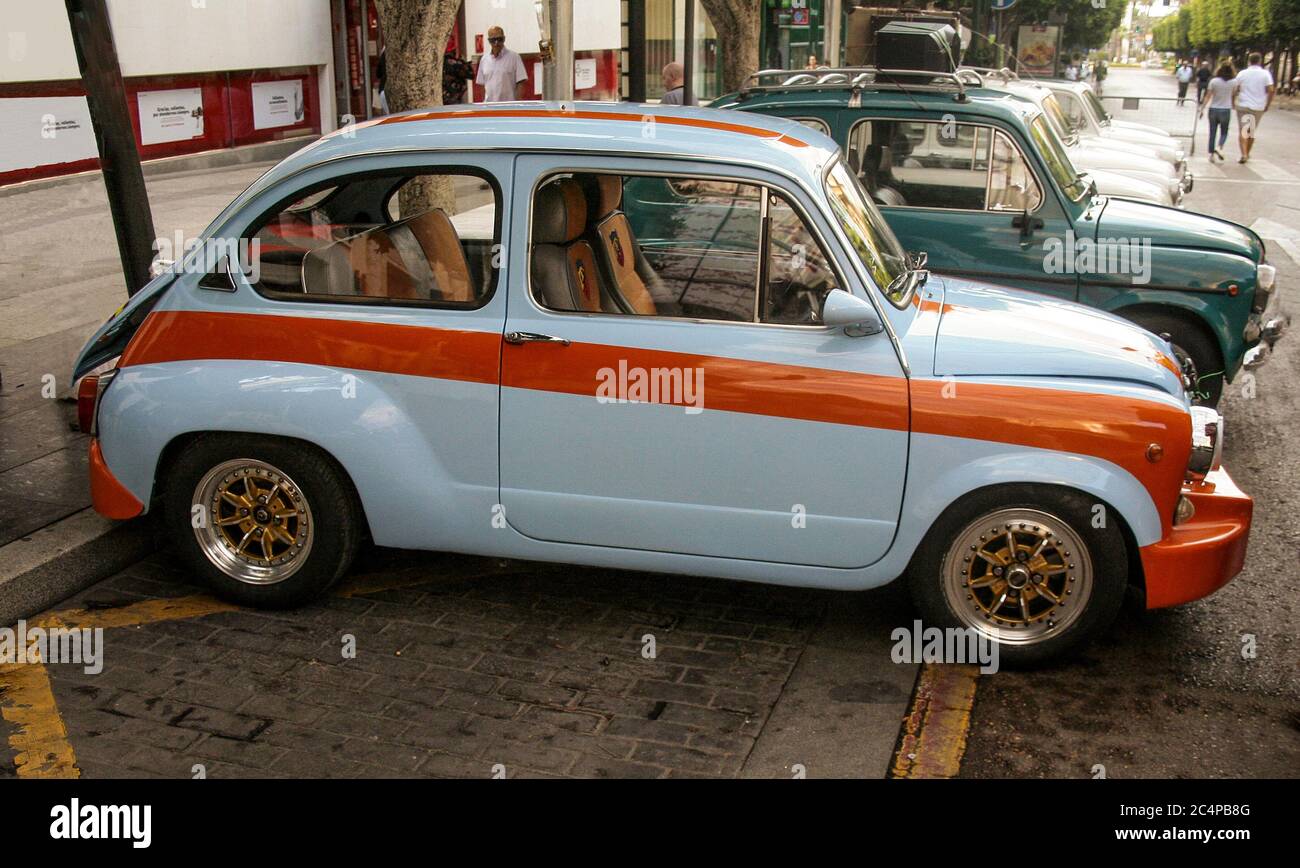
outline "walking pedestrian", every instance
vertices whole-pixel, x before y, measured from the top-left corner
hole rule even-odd
[[[479,62],[476,83],[485,88],[484,102],[500,102],[526,99],[527,72],[522,60],[518,54],[505,47],[505,34],[500,26],[492,26],[488,31],[488,41],[491,47],[490,53],[483,55]]]
[[[1103,94],[1104,82],[1108,73],[1107,62],[1103,59],[1099,59],[1093,71],[1094,87],[1096,93],[1099,97]]]
[[[1240,163],[1246,163],[1249,159],[1263,115],[1271,106],[1275,93],[1275,83],[1270,71],[1262,66],[1262,53],[1253,51],[1248,58],[1249,66],[1237,76],[1237,86],[1234,92],[1234,105],[1237,110],[1239,127]]]
[[[1208,82],[1205,94],[1200,104],[1199,112],[1208,112],[1209,132],[1209,156],[1211,163],[1216,155],[1220,161],[1227,161],[1221,149],[1225,143],[1229,133],[1233,100],[1237,86],[1235,70],[1230,60],[1225,60],[1219,67],[1214,77]]]
[[[1214,74],[1211,70],[1210,64],[1206,61],[1202,61],[1196,73],[1197,89],[1197,104],[1202,105],[1208,85]]]
[[[1176,76],[1178,84],[1178,93],[1177,106],[1182,107],[1185,103],[1185,99],[1189,86],[1194,74],[1192,67],[1186,60],[1182,60],[1176,70]]]

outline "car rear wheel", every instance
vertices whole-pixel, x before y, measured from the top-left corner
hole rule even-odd
[[[1157,335],[1168,334],[1177,361],[1187,372],[1192,385],[1193,403],[1211,407],[1217,406],[1222,394],[1225,380],[1223,359],[1216,342],[1195,324],[1183,318],[1152,311],[1140,311],[1128,316],[1130,320]]]
[[[304,444],[247,435],[208,435],[187,447],[170,469],[165,483],[164,508],[170,536],[186,559],[219,596],[240,604],[259,607],[296,606],[322,593],[349,568],[360,541],[360,511],[355,494],[340,468],[326,455]]]
[[[1129,563],[1118,518],[1107,506],[1076,492],[1040,486],[1018,486],[979,492],[954,506],[937,522],[915,560],[908,576],[912,596],[926,621],[935,626],[969,628],[999,643],[999,661],[1014,666],[1034,665],[1067,655],[1109,626],[1124,601]]]

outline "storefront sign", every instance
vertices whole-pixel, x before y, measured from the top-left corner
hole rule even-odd
[[[298,125],[304,123],[305,113],[301,80],[290,80],[288,81],[256,82],[251,85],[251,89],[254,125],[255,130]]]
[[[79,96],[62,97],[10,98],[0,99],[0,173],[80,161],[99,157],[86,98]]]
[[[184,141],[204,136],[202,89],[198,88],[175,89],[177,90],[142,91],[137,94],[141,139],[144,146],[171,142]]]

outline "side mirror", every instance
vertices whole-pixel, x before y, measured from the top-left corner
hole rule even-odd
[[[876,310],[869,302],[841,289],[832,289],[826,296],[822,311],[822,321],[825,326],[844,326],[849,336],[864,336],[878,333],[885,329]]]

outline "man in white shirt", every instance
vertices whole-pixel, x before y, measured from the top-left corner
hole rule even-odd
[[[1177,107],[1184,105],[1187,92],[1190,83],[1194,75],[1194,71],[1190,64],[1182,60],[1176,70],[1176,76],[1178,84],[1178,94]]]
[[[499,102],[527,99],[527,73],[522,60],[518,54],[506,48],[503,28],[494,26],[488,29],[488,41],[491,47],[490,53],[483,55],[479,62],[475,83],[484,87],[484,102]]]
[[[1275,83],[1270,71],[1262,66],[1262,54],[1253,51],[1249,56],[1249,66],[1236,77],[1236,88],[1233,102],[1238,114],[1240,155],[1239,164],[1248,161],[1263,114],[1270,108],[1275,92]]]

